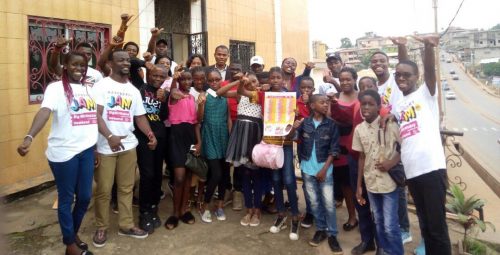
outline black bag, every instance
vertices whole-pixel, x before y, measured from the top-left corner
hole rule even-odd
[[[190,152],[188,152],[186,156],[187,160],[186,159],[185,166],[188,168],[203,181],[206,181],[207,177],[208,170],[208,166],[204,159],[202,157],[198,157],[194,155]]]
[[[400,187],[404,187],[406,184],[406,177],[402,163],[400,162],[388,171],[388,173],[392,179],[396,184],[396,185]]]

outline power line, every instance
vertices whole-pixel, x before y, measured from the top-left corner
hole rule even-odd
[[[440,35],[440,38],[446,34],[451,26],[453,22],[457,16],[465,0],[462,0],[454,16],[450,22],[449,22],[448,26],[444,32]]]

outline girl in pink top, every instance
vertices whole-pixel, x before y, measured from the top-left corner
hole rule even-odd
[[[192,77],[190,72],[182,72],[178,79],[179,89],[172,89],[168,104],[169,110],[169,122],[171,123],[170,142],[168,146],[170,146],[171,162],[174,172],[174,178],[173,215],[168,218],[165,224],[166,229],[174,229],[178,224],[179,219],[187,224],[193,224],[196,220],[187,206],[191,181],[191,172],[185,167],[186,155],[190,150],[192,144],[195,148],[194,155],[199,155],[201,146],[200,126],[197,121],[197,113],[195,107],[195,101],[193,96],[188,93],[192,83]]]

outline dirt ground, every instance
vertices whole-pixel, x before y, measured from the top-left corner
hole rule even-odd
[[[81,227],[80,237],[89,244],[94,254],[107,255],[130,254],[146,254],[150,255],[163,254],[299,254],[331,254],[330,250],[326,242],[317,248],[309,246],[308,242],[313,236],[315,229],[300,229],[300,237],[298,241],[290,241],[288,237],[289,228],[277,234],[271,234],[268,230],[274,219],[273,215],[263,214],[261,225],[257,227],[242,227],[239,222],[244,215],[244,211],[236,212],[231,210],[231,205],[226,207],[227,220],[219,223],[214,217],[214,222],[210,224],[202,223],[198,214],[193,213],[196,217],[196,223],[192,225],[181,224],[174,230],[167,230],[162,227],[157,230],[145,240],[140,240],[117,235],[117,215],[110,212],[111,220],[111,228],[108,233],[108,242],[104,248],[94,248],[90,243],[94,229],[94,214],[92,208],[88,212]],[[43,255],[64,254],[64,247],[61,240],[61,236],[56,211],[51,208],[57,194],[54,186],[46,190],[4,205],[4,212],[6,240],[11,249],[6,254],[19,255],[38,254]],[[348,232],[341,229],[342,224],[347,221],[347,211],[345,205],[337,210],[337,221],[339,228],[338,238],[345,254],[350,254],[351,249],[360,242],[360,238],[358,229]],[[405,254],[412,254],[420,239],[416,215],[410,211],[410,219],[413,242],[405,244]],[[171,211],[171,197],[167,196],[160,204],[160,216],[164,222]],[[454,244],[459,236],[454,225],[450,225],[450,234]],[[302,191],[299,189],[300,208],[305,208]],[[134,208],[136,217],[138,208]]]

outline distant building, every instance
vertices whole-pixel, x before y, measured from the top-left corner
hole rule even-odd
[[[314,41],[312,42],[313,56],[313,60],[322,60],[324,61],[327,55],[328,45],[320,41]]]
[[[367,32],[366,31],[365,36],[356,39],[356,47],[359,48],[377,48],[381,49],[389,45],[393,45],[391,40],[386,37],[379,36],[377,35],[373,32]]]
[[[477,65],[484,59],[500,57],[500,30],[482,30],[480,31],[476,29],[472,30],[461,29],[459,28],[455,28],[443,36],[443,40],[444,45],[448,51],[456,53],[462,61]]]

